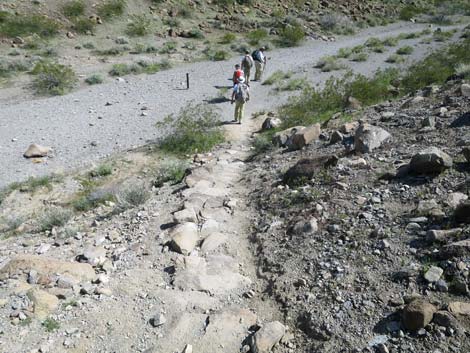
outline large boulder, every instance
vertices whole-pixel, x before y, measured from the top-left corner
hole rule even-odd
[[[470,239],[466,239],[464,240],[458,241],[447,245],[443,247],[439,250],[439,257],[442,259],[448,259],[456,257],[460,257],[469,256],[470,254]]]
[[[172,231],[170,235],[172,239],[171,245],[174,250],[184,255],[189,255],[194,249],[196,247],[199,240],[198,229],[196,223],[186,222],[175,227]]]
[[[32,289],[26,294],[34,306],[34,313],[38,319],[46,319],[51,313],[57,309],[59,302],[57,297],[46,292],[42,290],[36,289]]]
[[[26,158],[34,158],[43,157],[47,156],[50,151],[50,147],[46,147],[36,144],[31,144],[28,148],[24,153],[23,156]]]
[[[452,313],[456,315],[469,316],[470,316],[470,303],[464,302],[450,302],[448,306],[448,310]]]
[[[292,136],[297,132],[305,128],[304,126],[294,126],[296,127],[289,128],[287,129],[274,134],[272,141],[273,144],[279,147],[285,147],[285,146],[287,142],[290,138]]]
[[[461,94],[466,97],[470,97],[470,84],[462,84],[460,88]]]
[[[453,162],[451,157],[449,155],[435,147],[431,147],[414,155],[411,160],[409,166],[410,172],[416,174],[437,174],[443,171],[448,168],[452,167]]]
[[[301,149],[313,141],[318,139],[321,133],[321,126],[317,123],[299,130],[297,131],[287,140],[286,145],[288,149],[292,151]]]
[[[405,328],[411,331],[416,331],[428,325],[431,321],[435,312],[437,311],[437,308],[433,305],[423,300],[419,299],[415,299],[404,308],[402,317],[402,321]]]
[[[31,271],[36,271],[40,275],[44,276],[67,275],[81,281],[92,281],[95,277],[95,272],[91,265],[85,263],[67,262],[41,256],[29,255],[20,255],[10,260],[4,267],[0,269],[0,279],[4,279],[23,274],[27,274]]]
[[[281,340],[284,335],[286,331],[286,327],[281,323],[276,321],[265,324],[254,336],[253,341],[251,347],[252,352],[257,353],[266,353],[270,352],[275,345]]]
[[[355,148],[357,152],[365,153],[369,153],[375,149],[379,148],[384,142],[391,138],[391,135],[385,130],[379,127],[368,124],[361,124],[357,130],[354,138]]]
[[[338,162],[338,158],[333,155],[329,155],[325,156],[321,156],[313,158],[303,159],[299,161],[284,174],[283,182],[289,184],[298,182],[302,180],[308,180],[312,178],[315,174],[324,169],[334,165]]]

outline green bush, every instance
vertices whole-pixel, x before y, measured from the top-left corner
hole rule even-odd
[[[388,63],[397,64],[402,63],[406,60],[405,59],[403,56],[396,54],[391,54],[385,61]]]
[[[297,79],[292,79],[286,82],[278,84],[276,88],[277,91],[293,91],[300,90],[304,89],[309,86],[308,81],[304,78],[295,78]]]
[[[405,5],[400,11],[399,15],[399,19],[404,21],[408,21],[412,19],[425,11],[423,8],[413,5]]]
[[[465,79],[469,79],[470,77],[470,62],[468,63],[464,63],[458,64],[455,70],[456,75],[461,76]]]
[[[69,221],[72,216],[72,212],[64,208],[57,207],[51,208],[45,212],[39,221],[39,228],[42,232],[51,230],[55,227],[61,227]]]
[[[88,49],[95,49],[95,45],[93,43],[89,42],[83,44],[83,48]]]
[[[144,36],[149,34],[151,30],[152,26],[152,21],[148,16],[144,15],[134,15],[130,17],[130,22],[127,24],[126,33],[131,36]]]
[[[271,76],[266,79],[262,84],[263,85],[272,85],[278,83],[283,80],[285,79],[289,79],[292,75],[292,72],[284,72],[280,70],[278,70],[271,74]]]
[[[322,72],[329,72],[344,69],[348,66],[338,61],[335,57],[331,56],[327,56],[320,59],[315,66],[317,68],[321,69]]]
[[[336,56],[339,58],[349,58],[352,54],[352,48],[340,48]]]
[[[97,12],[100,17],[104,19],[109,19],[123,15],[126,7],[126,0],[108,0],[97,8]]]
[[[94,209],[108,202],[116,202],[116,196],[112,193],[108,191],[104,190],[90,190],[85,191],[76,199],[72,201],[70,205],[72,206],[75,211],[84,212]]]
[[[84,15],[86,7],[84,2],[81,0],[75,0],[67,2],[62,8],[62,11],[65,16],[70,18],[82,16]]]
[[[177,42],[173,41],[168,41],[170,42],[165,42],[162,47],[159,51],[160,54],[168,54],[176,52],[177,48]]]
[[[187,37],[189,38],[200,39],[204,39],[205,37],[201,30],[195,29],[191,29],[191,30],[187,32]]]
[[[350,72],[341,78],[330,77],[327,81],[322,89],[317,89],[313,87],[308,87],[303,90],[300,96],[290,98],[288,103],[281,107],[279,111],[279,116],[283,119],[283,128],[299,125],[307,125],[318,122],[322,122],[326,120],[336,113],[342,111],[348,107],[348,98],[352,96],[365,105],[373,104],[379,102],[392,96],[389,90],[391,83],[395,81],[398,76],[398,71],[394,70],[378,71],[371,79],[361,75],[354,75]]]
[[[90,85],[100,84],[103,83],[103,78],[101,75],[97,74],[93,74],[85,79],[85,82]]]
[[[187,161],[175,158],[166,159],[158,166],[155,179],[153,183],[154,187],[161,187],[167,182],[174,184],[180,183],[184,177],[189,166]]]
[[[396,51],[396,54],[401,55],[410,55],[413,51],[414,50],[413,47],[409,46],[405,46],[400,48]]]
[[[213,107],[206,104],[199,104],[189,103],[187,106],[183,107],[177,115],[172,114],[166,117],[163,121],[156,124],[157,127],[165,130],[164,134],[159,147],[165,152],[177,154],[202,153],[210,150],[216,145],[224,141],[224,135],[220,127],[220,115]]]
[[[147,187],[143,183],[139,182],[132,183],[128,183],[127,185],[123,185],[121,189],[117,192],[116,197],[118,204],[117,208],[122,211],[136,207],[141,205],[145,203],[150,197],[150,193]]]
[[[259,45],[260,42],[268,37],[268,32],[264,29],[257,29],[252,31],[247,34],[247,38],[250,45]]]
[[[120,55],[124,52],[124,48],[120,47],[113,47],[115,48],[103,49],[99,50],[95,50],[94,53],[95,55],[104,56],[115,56]]]
[[[79,17],[73,20],[73,28],[79,33],[85,34],[91,32],[92,34],[96,26],[96,22],[94,20],[84,17]]]
[[[219,42],[222,44],[229,44],[235,41],[237,37],[236,36],[235,34],[231,33],[225,33],[221,38]]]
[[[31,72],[34,76],[32,86],[36,93],[42,95],[62,95],[68,92],[74,88],[78,80],[76,75],[72,68],[61,64],[46,61],[42,61],[37,63]]]
[[[107,176],[112,174],[112,165],[110,164],[105,163],[98,166],[98,167],[90,172],[90,176],[93,177],[102,177]]]
[[[134,64],[127,64],[123,63],[119,64],[114,64],[112,68],[109,73],[112,76],[123,76],[131,74],[138,74],[145,73],[149,74],[164,70],[171,68],[171,63],[167,60],[163,60],[159,63],[153,62],[149,62],[142,60]]]
[[[370,38],[365,42],[365,46],[371,48],[377,46],[383,45],[382,41],[379,38],[373,37],[371,38]]]
[[[271,141],[271,133],[262,133],[264,134],[257,135],[253,141],[252,146],[254,155],[258,155],[262,153],[266,153],[267,152],[273,148],[273,145]]]
[[[399,39],[396,37],[389,37],[385,39],[384,39],[383,43],[384,45],[389,47],[393,47],[397,45],[398,45]]]
[[[24,15],[20,14],[16,15],[12,15],[8,13],[2,12],[3,14],[0,19],[0,35],[11,37],[33,35],[37,35],[41,37],[51,37],[57,34],[61,27],[59,23],[47,17],[40,15]]]
[[[353,54],[350,58],[351,61],[356,62],[362,62],[367,61],[368,57],[368,54],[366,53],[355,53],[357,54]]]
[[[213,53],[210,53],[209,55],[209,59],[213,61],[222,61],[226,60],[230,58],[230,54],[227,51],[223,50],[218,50]]]
[[[286,26],[280,30],[279,37],[279,45],[283,47],[291,47],[299,45],[303,40],[305,36],[305,33],[303,29],[300,25],[295,25],[293,26]]]
[[[6,78],[11,76],[19,72],[24,72],[30,70],[32,64],[30,61],[20,60],[10,60],[2,58],[0,58],[0,77]]]
[[[433,40],[437,42],[442,42],[446,41],[452,37],[454,33],[453,31],[444,31],[436,30],[433,34]]]
[[[57,330],[60,328],[60,324],[57,320],[50,318],[48,318],[42,322],[42,326],[44,327],[47,332],[52,332]]]

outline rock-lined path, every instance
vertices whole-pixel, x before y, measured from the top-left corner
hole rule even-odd
[[[186,65],[152,75],[129,76],[122,80],[89,87],[65,96],[29,101],[11,102],[0,97],[0,164],[3,168],[0,174],[0,187],[30,177],[58,172],[81,166],[105,156],[144,144],[159,137],[161,133],[154,124],[169,114],[177,112],[191,100],[198,102],[209,101],[220,94],[218,87],[230,86],[230,78],[233,66],[240,59],[236,57],[229,61],[221,62],[201,62]],[[426,25],[399,23],[384,27],[367,29],[355,36],[342,38],[335,42],[308,41],[303,47],[274,50],[270,52],[266,76],[277,70],[291,70],[308,79],[314,84],[324,82],[331,73],[321,73],[312,66],[323,56],[336,54],[339,49],[362,44],[370,37],[383,38],[422,30]],[[285,100],[289,93],[273,94],[271,86],[263,86],[253,83],[253,99],[249,105],[252,111],[273,109]],[[391,66],[383,61],[397,48],[391,48],[383,54],[371,54],[367,62],[350,64],[355,71],[370,74],[377,68]],[[52,158],[38,164],[25,159],[21,156],[32,142],[53,148]],[[404,40],[403,44],[415,46],[415,50],[409,60],[422,57],[431,45],[419,44],[421,38]],[[223,120],[231,120],[233,108],[228,104],[219,104]],[[191,89],[185,91],[185,74],[190,73]]]

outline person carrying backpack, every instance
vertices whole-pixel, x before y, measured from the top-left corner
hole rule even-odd
[[[264,55],[265,47],[261,47],[260,49],[256,50],[252,53],[252,55],[255,65],[255,69],[256,69],[254,81],[260,81],[264,70],[266,65],[266,56]]]
[[[242,59],[241,64],[241,68],[243,71],[245,75],[246,85],[249,86],[251,69],[254,65],[254,61],[248,50],[245,51],[245,55]]]
[[[235,103],[234,121],[237,122],[237,120],[240,125],[243,118],[244,114],[245,103],[250,99],[249,88],[245,83],[244,77],[240,77],[234,87],[231,99],[231,104]]]
[[[239,64],[236,64],[235,66],[235,70],[233,74],[232,81],[233,79],[233,84],[236,85],[238,81],[239,78],[244,76],[244,71],[242,71]]]

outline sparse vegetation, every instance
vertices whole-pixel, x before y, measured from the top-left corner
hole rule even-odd
[[[75,0],[67,2],[62,8],[62,11],[65,16],[71,18],[79,17],[84,15],[86,7],[84,2],[81,0]]]
[[[99,74],[93,74],[85,79],[85,82],[89,84],[90,85],[100,84],[103,83],[103,77]]]
[[[115,64],[112,68],[109,73],[112,76],[123,76],[131,74],[138,74],[145,73],[150,74],[158,72],[164,70],[171,68],[171,63],[167,60],[163,60],[160,62],[148,62],[143,60],[139,60],[136,64]]]
[[[93,177],[102,177],[107,176],[112,174],[113,169],[111,164],[104,163],[104,164],[99,165],[98,167],[90,172],[90,176]]]
[[[264,29],[260,28],[252,31],[247,34],[247,38],[250,45],[256,46],[260,44],[261,41],[265,40],[268,36],[268,32]]]
[[[71,67],[52,62],[42,61],[37,63],[31,72],[34,76],[32,86],[37,95],[62,95],[68,92],[74,88],[78,79],[75,73]]]
[[[105,189],[93,189],[92,187],[87,189],[80,193],[78,197],[72,201],[70,205],[77,211],[84,212],[94,209],[101,205],[105,204],[107,202],[115,202],[116,198],[114,194],[110,191]]]
[[[398,45],[399,39],[396,37],[389,37],[383,40],[383,45],[390,47],[393,47]]]
[[[406,60],[405,59],[403,56],[396,54],[391,54],[385,61],[388,63],[397,64],[402,63]]]
[[[329,32],[342,35],[353,34],[355,31],[354,25],[350,19],[345,16],[338,14],[333,13],[329,13],[324,15],[319,18],[319,23],[321,28],[326,31]]]
[[[401,55],[410,55],[413,51],[414,50],[413,47],[409,46],[405,46],[400,48],[396,51],[396,54]]]
[[[147,187],[141,182],[135,182],[133,183],[129,183],[123,186],[116,194],[116,198],[118,203],[117,208],[121,211],[133,208],[139,206],[147,201],[150,197],[150,193]]]
[[[152,21],[148,16],[144,15],[134,15],[130,17],[130,22],[127,24],[126,33],[131,36],[144,36],[150,33],[152,26]]]
[[[230,54],[227,51],[223,50],[218,50],[214,52],[208,54],[209,59],[213,61],[222,61],[226,60],[230,58]]]
[[[277,92],[278,91],[294,91],[304,89],[309,86],[308,85],[308,81],[304,78],[295,78],[283,83],[279,83],[276,87]]]
[[[96,25],[95,21],[91,19],[84,17],[78,17],[73,20],[73,27],[77,32],[82,34],[93,33],[94,30]]]
[[[220,42],[222,44],[229,44],[236,40],[236,35],[232,33],[226,33],[221,37]]]
[[[0,34],[9,37],[25,36],[34,34],[45,38],[55,36],[61,27],[58,22],[42,15],[34,15],[18,14],[14,15],[7,12],[0,12]]]
[[[349,58],[352,54],[352,48],[340,48],[336,56],[336,57],[341,58]]]
[[[285,79],[289,79],[292,75],[292,72],[284,72],[280,70],[278,70],[271,74],[271,76],[266,79],[262,84],[263,85],[272,85],[278,83],[283,80]]]
[[[175,184],[181,182],[184,176],[189,165],[186,161],[181,159],[175,158],[170,158],[162,161],[158,167],[153,185],[156,187],[161,187],[164,183],[169,182]]]
[[[262,153],[265,153],[273,148],[273,143],[272,145],[271,139],[272,133],[262,133],[264,134],[257,135],[253,141],[252,148],[253,146],[253,151],[254,155],[258,155]]]
[[[452,37],[454,33],[453,31],[446,31],[436,30],[433,34],[433,40],[437,42],[442,42],[446,41]]]
[[[157,127],[165,130],[166,132],[160,144],[160,148],[165,152],[177,154],[185,154],[199,152],[207,152],[216,145],[224,141],[224,135],[220,128],[220,117],[218,111],[214,108],[206,104],[200,104],[190,103],[179,111],[178,115],[172,114],[166,117],[163,121],[156,124]]]
[[[321,69],[322,72],[329,72],[338,70],[345,69],[347,66],[336,59],[335,57],[331,56],[327,56],[322,58],[321,58],[315,66],[317,68]]]
[[[42,322],[42,326],[44,327],[47,332],[53,332],[59,329],[60,327],[60,323],[56,320],[52,318],[47,318]]]
[[[361,53],[356,53],[351,55],[350,60],[354,62],[362,62],[367,61],[368,57],[368,54],[363,52]]]
[[[52,228],[57,227],[61,227],[67,223],[72,216],[72,212],[68,209],[59,207],[54,207],[46,211],[39,220],[39,229],[41,232],[48,231],[52,230]]]
[[[97,12],[100,17],[104,19],[108,20],[114,17],[117,17],[123,15],[126,7],[126,0],[109,0],[97,7]]]

